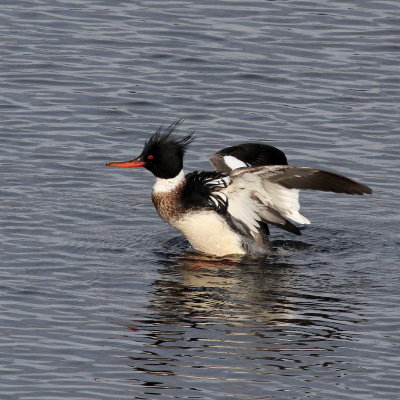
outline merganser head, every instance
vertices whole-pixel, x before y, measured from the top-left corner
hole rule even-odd
[[[178,126],[181,124],[182,120],[177,120],[166,128],[160,127],[156,132],[146,143],[140,156],[132,160],[124,162],[109,162],[106,166],[129,167],[144,167],[153,173],[157,178],[168,179],[176,177],[183,170],[183,156],[188,145],[194,140],[193,133],[183,137],[177,138],[172,135]]]

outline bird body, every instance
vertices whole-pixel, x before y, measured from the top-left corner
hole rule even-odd
[[[301,234],[300,230],[293,222],[300,224],[310,224],[309,220],[300,213],[299,189],[308,189],[360,195],[373,192],[369,187],[336,173],[305,167],[289,166],[283,152],[275,147],[263,144],[247,143],[226,148],[217,152],[210,157],[210,161],[216,171],[195,171],[188,174],[183,173],[183,158],[186,148],[193,139],[193,134],[177,139],[173,134],[180,122],[179,120],[164,130],[160,128],[146,143],[141,155],[135,159],[127,162],[113,162],[106,165],[124,167],[143,167],[149,170],[157,177],[152,193],[152,201],[158,213],[163,220],[177,229],[186,237],[195,250],[214,256],[223,256],[233,254],[261,255],[270,252],[268,223],[296,234]]]
[[[152,201],[158,213],[163,220],[177,229],[184,235],[195,249],[199,251],[217,256],[222,256],[228,254],[246,254],[240,238],[235,231],[231,228],[222,215],[211,208],[209,203],[211,194],[210,189],[205,182],[203,174],[197,172],[185,175],[182,171],[177,177],[169,179],[157,179],[152,192]]]

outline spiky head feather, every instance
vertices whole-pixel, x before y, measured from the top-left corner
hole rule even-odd
[[[162,125],[151,138],[146,142],[143,150],[141,156],[146,162],[146,168],[152,172],[156,176],[160,178],[167,179],[172,178],[179,174],[183,167],[183,156],[188,146],[194,139],[193,133],[183,137],[176,137],[173,135],[183,120],[179,119],[174,122],[165,128]]]

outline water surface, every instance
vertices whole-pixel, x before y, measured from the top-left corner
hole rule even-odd
[[[399,8],[397,0],[364,1],[218,1],[89,1],[36,1],[3,2],[0,29],[1,206],[0,299],[0,391],[2,399],[196,399],[397,399],[400,393],[399,366],[399,169],[400,165]],[[260,260],[214,260],[194,254],[177,232],[160,221],[149,199],[153,178],[147,171],[106,169],[105,162],[139,155],[145,139],[161,125],[183,117],[182,134],[195,130],[197,138],[187,155],[186,170],[208,169],[207,156],[222,147],[246,141],[271,143],[285,151],[291,164],[318,167],[348,175],[374,188],[374,195],[358,197],[315,193],[302,193],[302,211],[313,222],[299,238],[271,228],[275,254]]]

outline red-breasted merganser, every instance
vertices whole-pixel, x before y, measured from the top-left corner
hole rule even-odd
[[[299,213],[299,189],[308,189],[358,195],[373,193],[370,188],[346,177],[335,173],[307,167],[288,166],[285,154],[275,147],[263,144],[247,143],[223,149],[210,156],[210,162],[216,171],[195,171],[185,175],[183,171],[183,159],[186,148],[194,139],[193,134],[179,138],[172,135],[182,121],[178,120],[165,129],[161,128],[146,142],[143,150],[139,157],[127,162],[109,162],[107,166],[128,167],[143,167],[155,174],[156,180],[152,193],[152,200],[160,216],[163,220],[179,230],[188,240],[195,250],[214,256],[223,256],[237,254],[261,255],[270,252],[268,223],[291,232],[300,235],[300,230],[289,219],[299,224],[310,224],[309,220]]]

